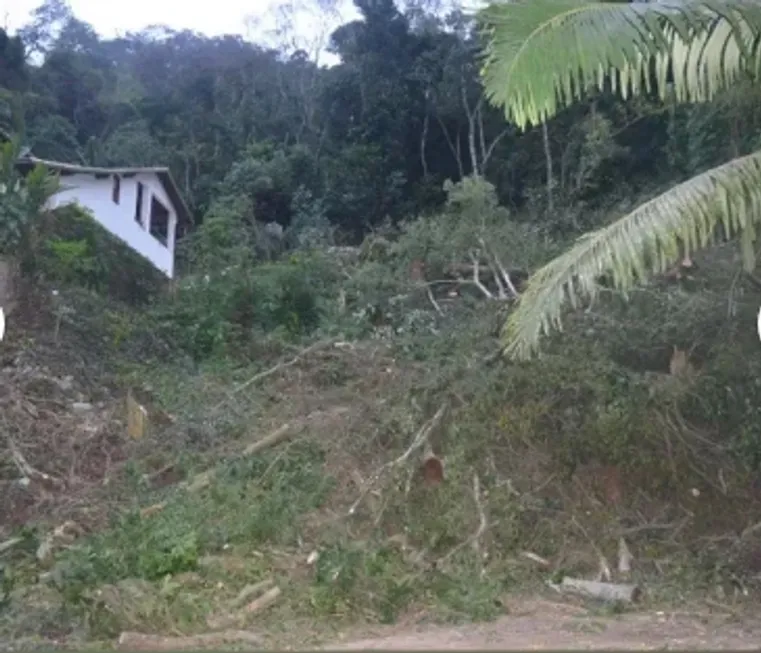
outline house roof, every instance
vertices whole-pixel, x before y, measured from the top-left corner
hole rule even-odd
[[[168,167],[100,167],[84,166],[41,159],[28,154],[17,160],[17,167],[22,168],[31,168],[37,164],[41,164],[48,168],[55,170],[63,174],[80,174],[132,176],[138,174],[154,174],[158,177],[168,196],[176,209],[178,221],[185,225],[192,224],[192,215],[181,195],[178,187],[172,176]]]

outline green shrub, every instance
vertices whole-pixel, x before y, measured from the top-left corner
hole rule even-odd
[[[278,457],[276,453],[232,461],[221,468],[212,486],[201,493],[174,494],[162,512],[143,518],[136,509],[116,517],[109,529],[95,534],[63,555],[59,563],[58,578],[71,600],[80,599],[87,588],[131,578],[154,580],[197,568],[200,555],[209,552],[218,552],[228,545],[248,547],[269,543],[292,544],[298,532],[298,517],[320,506],[332,487],[332,478],[323,473],[323,451],[308,443],[301,443],[292,447],[287,457]]]
[[[132,304],[143,304],[158,294],[167,279],[153,265],[101,226],[85,211],[75,205],[67,205],[57,209],[46,227],[34,256],[35,274],[51,285],[85,288]]]
[[[323,315],[330,310],[329,303],[336,295],[337,271],[323,254],[294,254],[284,260],[255,266],[241,265],[209,273],[192,275],[184,279],[171,303],[158,305],[154,309],[164,336],[182,347],[197,360],[216,354],[240,353],[257,333],[279,331],[285,338],[293,338],[309,334],[320,325]]]

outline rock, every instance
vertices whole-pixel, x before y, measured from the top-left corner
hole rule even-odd
[[[72,405],[72,411],[76,414],[83,414],[92,411],[94,407],[91,403],[85,402],[74,402]]]

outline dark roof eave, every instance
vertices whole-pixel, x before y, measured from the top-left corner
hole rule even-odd
[[[118,174],[122,175],[143,173],[148,174],[155,174],[159,179],[173,204],[177,212],[178,221],[187,224],[193,224],[192,215],[180,192],[178,187],[171,174],[169,168],[156,166],[148,167],[115,167],[111,168],[79,165],[46,160],[31,156],[25,156],[17,161],[17,166],[30,168],[37,164],[41,164],[48,168],[62,172],[88,174]]]

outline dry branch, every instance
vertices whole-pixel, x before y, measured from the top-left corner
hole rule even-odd
[[[382,465],[373,476],[366,484],[360,495],[350,508],[348,512],[349,516],[354,514],[361,503],[374,486],[387,471],[395,468],[404,463],[419,449],[425,445],[431,432],[440,422],[446,410],[446,404],[442,404],[433,417],[424,424],[417,433],[410,446],[404,453],[394,460]]]
[[[523,557],[534,562],[542,567],[548,568],[552,565],[550,561],[530,551],[525,551],[521,553],[522,558]]]
[[[473,267],[473,277],[472,281],[475,286],[489,299],[495,299],[494,295],[488,289],[480,280],[480,264],[478,259],[476,255],[471,253],[471,259]]]
[[[334,342],[332,341],[323,340],[312,344],[299,352],[292,358],[286,361],[280,362],[268,369],[258,373],[236,387],[230,392],[228,396],[211,409],[211,412],[215,412],[221,408],[237,394],[243,390],[284,368],[289,367],[295,364],[308,354],[328,346]]]
[[[630,574],[633,557],[626,543],[625,539],[622,536],[619,540],[618,561],[618,571],[620,575],[626,577]]]
[[[440,305],[436,300],[432,292],[430,285],[426,285],[426,290],[428,298],[432,305],[436,311],[440,316],[444,316],[444,313]]]
[[[327,411],[317,410],[300,419],[285,423],[264,437],[248,445],[238,455],[243,457],[257,454],[266,449],[277,445],[289,438],[294,436],[298,428],[304,426],[310,421],[321,416],[337,416],[349,412],[348,408],[339,406]],[[215,470],[211,469],[198,474],[180,486],[190,492],[198,491],[208,486],[214,477]]]
[[[232,603],[232,607],[241,607],[253,596],[261,593],[266,590],[270,589],[274,582],[272,578],[267,578],[257,583],[244,587]]]
[[[473,492],[474,500],[479,517],[479,525],[477,531],[455,547],[437,561],[437,567],[439,567],[448,560],[456,553],[465,547],[470,544],[476,553],[480,552],[479,542],[488,526],[488,522],[481,497],[481,493],[480,480],[478,474],[474,472],[473,483]]]
[[[491,265],[496,268],[495,277],[498,281],[498,285],[502,288],[502,283],[503,281],[505,285],[510,293],[512,298],[517,298],[519,294],[516,289],[508,272],[497,256],[486,244],[483,238],[479,238],[479,242],[491,259]],[[502,281],[499,282],[499,276],[501,276]],[[505,299],[510,298],[506,296]],[[496,274],[498,271],[499,275]]]
[[[23,538],[17,537],[8,540],[4,542],[0,543],[0,554],[4,553],[23,541]]]
[[[275,586],[250,603],[244,608],[244,612],[248,614],[252,614],[260,611],[271,605],[279,598],[281,591],[279,587]]]
[[[293,423],[285,423],[264,437],[248,445],[241,453],[242,456],[250,456],[276,445],[283,441],[293,433]]]
[[[550,583],[550,586],[561,592],[566,592],[611,602],[621,602],[632,603],[638,601],[641,595],[641,590],[637,585],[627,584],[619,584],[588,580],[569,577],[564,577],[560,584]]]
[[[249,599],[253,595],[261,592],[272,584],[272,580],[268,579],[257,584],[246,587],[231,604],[230,609],[225,610],[222,614],[208,617],[206,621],[208,627],[213,630],[230,628],[236,625],[241,625],[249,615],[259,612],[273,604],[281,594],[281,589],[277,586],[272,587],[241,609],[240,605]]]
[[[33,467],[29,464],[13,441],[9,435],[7,439],[13,461],[23,477],[40,481],[50,486],[58,488],[62,487],[64,482],[54,477]]]

